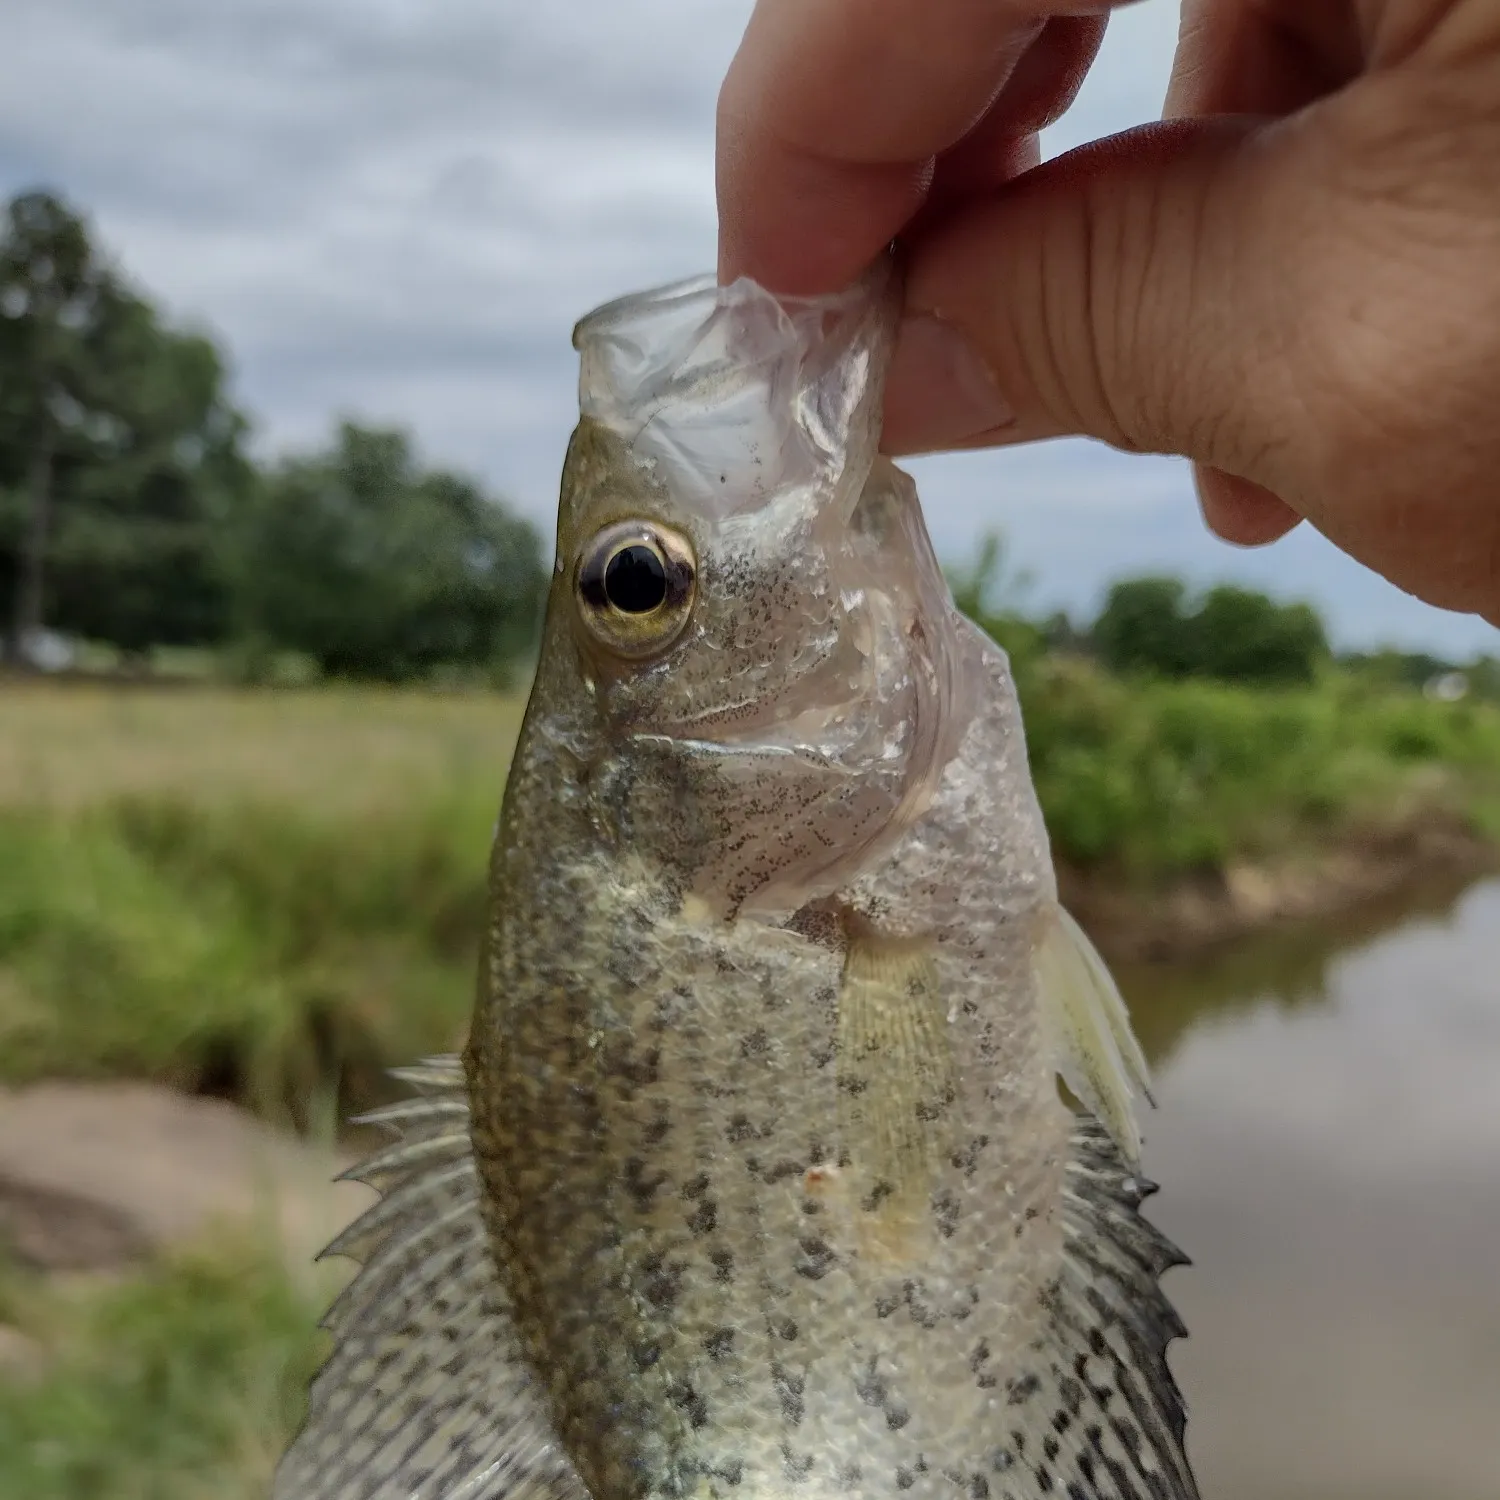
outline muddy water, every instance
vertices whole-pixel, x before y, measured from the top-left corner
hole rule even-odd
[[[1196,1262],[1170,1274],[1168,1284],[1193,1336],[1174,1347],[1173,1363],[1190,1405],[1190,1440],[1205,1500],[1500,1500],[1500,882],[1491,881],[1358,931],[1281,938],[1195,968],[1120,975],[1155,1068],[1159,1109],[1148,1118],[1147,1172],[1163,1184],[1153,1215]]]

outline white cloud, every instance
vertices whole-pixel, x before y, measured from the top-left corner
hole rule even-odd
[[[567,6],[484,0],[9,0],[0,66],[0,191],[48,181],[89,208],[126,265],[180,314],[204,320],[223,333],[267,444],[316,442],[339,412],[410,423],[431,455],[474,470],[549,521],[563,446],[576,411],[572,321],[611,296],[709,267],[714,255],[712,128],[716,89],[749,12],[749,0],[575,0]],[[1112,572],[1153,562],[1199,575],[1267,570],[1203,536],[1180,466],[1065,443],[1033,451],[920,465],[934,533],[946,555],[960,555],[987,524],[1004,523],[1050,596],[1083,605]],[[1103,56],[1074,111],[1048,135],[1048,152],[1156,116],[1163,95],[1177,23],[1171,0],[1148,0],[1115,16]],[[1307,587],[1349,632],[1480,638],[1471,624],[1413,606],[1363,575],[1300,542],[1274,552],[1278,578],[1289,558],[1304,558]]]

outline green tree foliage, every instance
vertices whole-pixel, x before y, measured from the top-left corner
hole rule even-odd
[[[1112,588],[1092,631],[1093,647],[1104,664],[1120,672],[1146,672],[1169,678],[1197,676],[1246,683],[1310,683],[1329,651],[1321,620],[1310,606],[1299,603],[1283,604],[1258,591],[1222,584],[1191,601],[1181,580],[1165,577],[1148,577],[1121,582]]]
[[[1382,686],[1396,686],[1420,689],[1433,678],[1445,673],[1461,669],[1454,663],[1425,652],[1403,652],[1391,647],[1370,652],[1351,652],[1341,657],[1341,662],[1351,673]]]
[[[157,644],[198,644],[221,639],[229,623],[229,595],[220,552],[223,524],[248,493],[251,474],[240,450],[246,422],[228,400],[221,358],[209,338],[164,327],[155,310],[100,259],[84,220],[51,193],[31,192],[11,200],[0,237],[0,594],[15,645],[44,626],[138,651]]]
[[[1445,678],[1456,675],[1462,679],[1461,696],[1487,702],[1500,702],[1500,660],[1492,656],[1480,655],[1462,661],[1437,656],[1427,652],[1409,652],[1388,647],[1369,652],[1350,652],[1340,656],[1339,665],[1355,680],[1375,691],[1383,691],[1395,688],[1430,690]]]
[[[1492,702],[1500,700],[1500,659],[1490,656],[1479,656],[1462,668],[1468,680],[1470,691],[1476,696]]]
[[[10,201],[0,236],[0,471],[9,536],[11,641],[17,647],[43,624],[46,558],[52,529],[59,450],[88,415],[87,363],[82,355],[96,318],[103,278],[83,222],[51,195],[27,192]]]
[[[546,577],[536,530],[460,476],[419,468],[405,434],[344,423],[330,452],[286,462],[268,476],[239,536],[236,570],[243,625],[270,644],[307,653],[331,676],[395,679],[416,676],[440,664],[494,665],[528,645],[538,619]]]
[[[1146,671],[1169,677],[1185,676],[1193,669],[1185,585],[1172,577],[1143,577],[1119,582],[1112,587],[1091,632],[1092,644],[1103,662],[1118,672]]]
[[[1310,682],[1329,656],[1328,646],[1322,622],[1316,612],[1306,603],[1280,603],[1259,592],[1223,584],[1207,591],[1191,620],[1199,674],[1227,681],[1268,682]]]
[[[254,476],[240,449],[247,424],[225,395],[225,374],[219,352],[206,336],[164,330],[152,309],[137,297],[111,295],[98,364],[106,410],[90,463],[81,464],[61,506],[53,560],[55,619],[61,629],[137,651],[156,645],[190,645],[220,642],[231,625],[232,600],[223,552],[227,526],[249,497]]]

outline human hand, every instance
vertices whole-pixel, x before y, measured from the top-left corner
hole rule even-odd
[[[1036,169],[1035,132],[1068,105],[1101,40],[1103,7],[1016,0],[761,0],[720,95],[721,275],[749,274],[783,293],[835,290],[899,236],[907,263],[906,316],[889,377],[884,446],[896,453],[979,447],[1071,434],[1192,458],[1208,526],[1242,545],[1272,540],[1305,518],[1350,554],[1431,603],[1500,620],[1500,7],[1491,0],[1188,0],[1164,123],[1099,142]]]

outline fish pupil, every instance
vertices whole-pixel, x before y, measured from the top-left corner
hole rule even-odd
[[[658,608],[665,602],[668,591],[668,579],[663,560],[654,548],[642,543],[634,543],[623,547],[611,557],[606,567],[603,581],[606,598],[613,607],[627,614],[646,614]]]

